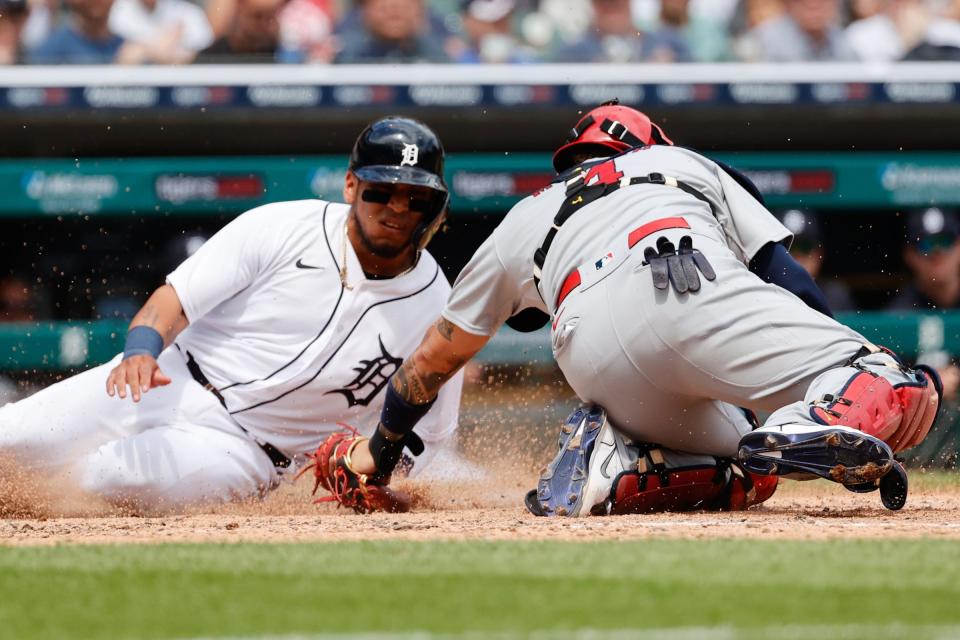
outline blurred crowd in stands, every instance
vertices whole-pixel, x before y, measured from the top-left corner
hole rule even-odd
[[[0,0],[0,64],[356,63],[428,63],[639,62],[759,62],[960,60],[960,0]]]

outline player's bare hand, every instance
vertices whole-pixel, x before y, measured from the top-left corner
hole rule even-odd
[[[124,360],[112,370],[107,379],[106,390],[109,396],[118,396],[124,400],[127,396],[127,387],[134,402],[139,402],[142,393],[146,393],[150,388],[168,385],[172,380],[159,368],[157,360],[150,355],[145,354],[133,356]]]
[[[371,475],[377,472],[377,468],[369,447],[369,440],[366,439],[355,447],[352,453],[351,460],[352,467],[355,472],[359,474]]]

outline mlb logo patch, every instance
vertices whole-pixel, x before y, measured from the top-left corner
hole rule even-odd
[[[595,269],[599,271],[605,267],[614,257],[614,253],[609,252],[600,259],[595,262]]]

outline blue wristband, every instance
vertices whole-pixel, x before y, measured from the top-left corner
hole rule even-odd
[[[381,412],[380,423],[389,431],[395,434],[406,434],[412,431],[417,422],[427,413],[434,403],[435,399],[425,404],[411,404],[398,393],[392,384],[388,383],[383,407]]]
[[[154,359],[158,358],[163,348],[163,339],[159,332],[152,328],[147,326],[139,325],[130,329],[126,337],[123,355],[124,360],[133,356],[150,354]]]

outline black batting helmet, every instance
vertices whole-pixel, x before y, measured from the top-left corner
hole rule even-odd
[[[389,116],[370,123],[361,133],[355,143],[350,158],[349,170],[361,180],[368,182],[391,184],[402,184],[426,187],[436,192],[436,197],[414,234],[413,241],[421,248],[425,245],[441,222],[450,196],[444,180],[444,151],[438,136],[425,124],[415,119],[398,116]]]

